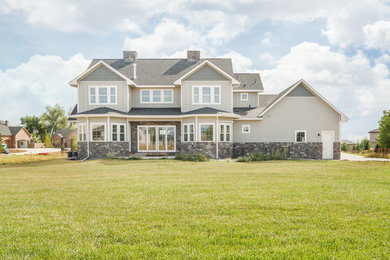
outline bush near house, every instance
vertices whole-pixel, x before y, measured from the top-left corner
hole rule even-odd
[[[382,148],[390,148],[390,110],[388,111],[384,110],[386,111],[383,111],[383,115],[379,122],[379,132],[378,143],[381,149]]]
[[[240,156],[238,159],[237,157],[237,162],[254,162],[258,161],[277,160],[286,160],[287,158],[287,152],[284,150],[276,150],[270,154],[266,154],[258,152],[254,152],[250,154],[248,155],[250,156]]]

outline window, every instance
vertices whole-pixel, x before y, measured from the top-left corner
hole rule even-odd
[[[105,141],[105,124],[93,123],[95,124],[91,124],[92,140],[93,141]]]
[[[125,141],[125,125],[123,124],[112,124],[112,141],[116,142],[118,141],[122,142]]]
[[[220,104],[220,86],[193,86],[193,104]]]
[[[295,133],[295,142],[306,142],[306,130],[296,130]]]
[[[204,123],[205,124],[200,124],[200,140],[201,142],[214,141],[214,133],[213,135],[214,129],[214,124]]]
[[[250,133],[250,125],[242,125],[242,133]]]
[[[240,100],[243,101],[248,101],[248,93],[241,93],[240,96]]]
[[[166,90],[151,90],[147,89],[149,90],[141,90],[141,103],[173,103],[173,90],[170,89]]]
[[[222,123],[224,124],[220,124],[220,141],[223,142],[230,142],[231,138],[231,124],[227,123]]]
[[[79,124],[78,129],[79,140],[77,141],[84,142],[86,141],[86,125],[84,124]]]
[[[183,134],[184,142],[193,142],[194,140],[194,124],[184,124],[183,127]]]
[[[117,87],[115,86],[91,86],[89,89],[89,100],[90,104],[116,104],[117,102]]]

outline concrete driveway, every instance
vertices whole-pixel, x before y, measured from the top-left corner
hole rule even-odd
[[[358,155],[357,155],[346,153],[341,152],[341,156],[340,160],[357,161],[389,161],[390,163],[390,159],[376,158],[368,158]]]

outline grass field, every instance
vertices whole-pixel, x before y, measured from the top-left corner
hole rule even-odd
[[[169,160],[127,161],[106,160],[81,162],[56,160],[25,164],[0,166],[0,258],[111,258],[245,258],[314,259],[385,259],[390,257],[390,164],[386,162],[299,161],[286,161],[254,163],[220,162],[193,163]]]
[[[57,159],[64,158],[68,157],[66,153],[58,152],[54,152],[56,153],[50,153],[47,155],[32,154],[20,155],[12,155],[0,154],[0,165],[5,164],[9,164],[7,165],[13,164],[17,164],[33,162],[42,161],[47,161]]]

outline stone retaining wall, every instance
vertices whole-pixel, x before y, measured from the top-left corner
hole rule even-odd
[[[90,142],[89,145],[90,151],[89,158],[92,159],[96,159],[105,158],[111,155],[122,156],[128,156],[129,152],[129,143],[127,142]],[[87,142],[78,142],[78,148],[79,158],[82,159],[87,157]]]
[[[293,143],[295,142],[253,142],[249,143],[247,142],[245,143],[233,143],[233,157],[236,158],[240,156],[247,155],[253,152],[260,152],[266,154],[271,154],[275,151],[285,151],[288,158],[295,158],[318,159],[322,159],[322,142]]]

